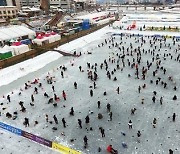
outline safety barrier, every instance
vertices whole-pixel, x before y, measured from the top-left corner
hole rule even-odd
[[[17,135],[31,140],[38,143],[39,144],[44,145],[55,150],[61,152],[59,153],[68,154],[81,154],[81,152],[74,150],[66,146],[64,146],[56,142],[53,142],[49,140],[45,139],[41,137],[25,131],[20,129],[7,124],[0,122],[0,128],[1,128]]]

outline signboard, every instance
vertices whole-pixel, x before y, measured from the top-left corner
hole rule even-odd
[[[22,131],[22,136],[29,139],[34,141],[40,144],[42,144],[49,147],[52,147],[52,142],[43,138],[27,132],[26,131]]]
[[[62,145],[55,142],[52,142],[52,148],[57,150],[62,153],[63,151],[63,154],[81,154],[81,152],[79,152],[75,150],[74,150]]]
[[[21,136],[22,134],[22,130],[7,124],[0,122],[0,128],[2,128],[8,131]]]

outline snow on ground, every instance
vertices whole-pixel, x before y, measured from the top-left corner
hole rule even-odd
[[[179,67],[180,63],[176,60],[179,54],[178,42],[173,45],[172,38],[164,41],[159,38],[154,41],[152,37],[130,37],[129,35],[121,37],[117,36],[112,40],[111,34],[116,32],[120,34],[120,30],[115,30],[110,27],[106,27],[96,32],[64,45],[58,48],[67,51],[82,51],[82,56],[77,58],[71,57],[61,57],[52,52],[48,53],[45,59],[49,62],[43,65],[41,60],[32,67],[27,67],[30,69],[36,68],[40,63],[44,66],[26,73],[13,79],[8,75],[9,82],[2,80],[0,91],[1,96],[6,96],[0,98],[1,104],[1,121],[50,140],[55,141],[90,154],[100,153],[105,154],[107,145],[111,143],[116,150],[121,154],[127,154],[136,153],[140,154],[161,153],[167,153],[170,148],[176,153],[180,153],[180,146],[179,139],[180,135],[179,102],[180,95],[179,90],[180,85],[179,81],[180,75]],[[23,151],[27,153],[37,152],[39,149],[44,153],[56,153],[53,151],[51,152],[44,147],[15,136],[0,130],[2,134],[0,141],[2,144],[6,140],[12,147],[1,145],[0,154],[6,149],[6,153],[10,153],[19,154]],[[87,68],[87,62],[94,66],[97,62],[97,70],[98,78],[96,82],[97,89],[92,88],[94,82],[88,79],[87,72],[89,70],[95,71],[96,70]],[[128,67],[128,60],[133,64],[133,57],[136,64],[138,46],[141,52],[141,62],[139,66],[139,75],[140,79],[136,79],[135,68]],[[48,99],[43,96],[45,91],[50,97],[54,97],[54,93],[61,98],[56,109],[52,104],[48,104]],[[152,65],[146,75],[146,79],[142,81],[141,77],[142,67],[147,68],[147,59]],[[18,118],[15,120],[9,119],[4,115],[9,111],[12,115],[14,111],[18,111]],[[111,109],[113,114],[112,121],[109,121],[109,115],[106,109],[107,102],[111,104]],[[107,78],[104,62],[105,58],[108,64],[108,69],[111,74],[111,79]],[[86,134],[88,138],[88,148],[84,150],[83,143],[83,138]],[[14,141],[22,140],[22,147],[37,146],[37,148],[17,148],[14,146],[21,146]],[[20,109],[19,101],[23,101],[27,111],[23,114]],[[30,126],[26,127],[23,125],[24,117],[30,118]],[[166,68],[167,71],[165,75],[161,69],[156,66],[160,58],[161,62],[160,67]],[[43,87],[39,88],[37,84],[30,84],[36,77]],[[53,77],[53,84],[47,84],[46,79],[47,75]],[[99,127],[105,128],[105,137],[102,139]],[[64,71],[64,78],[61,77],[62,65],[66,66],[68,71]],[[123,67],[121,55],[123,55],[123,46],[125,54],[125,67]],[[64,129],[61,120],[64,116],[68,126]],[[53,121],[52,124],[46,122],[45,118],[45,114],[49,114],[49,120]],[[54,124],[53,115],[58,116],[59,124]],[[157,92],[155,104],[152,101],[153,91]],[[31,98],[32,93],[35,99],[34,106],[30,106]],[[85,124],[85,118],[88,114],[90,118],[90,124]],[[78,127],[77,119],[82,119],[82,129]],[[63,100],[62,95],[63,89],[67,95],[67,101]],[[173,113],[177,113],[176,122],[172,122],[172,117]],[[75,112],[74,116],[68,115],[72,106]],[[128,123],[132,119],[133,127],[132,131],[128,127]],[[31,85],[30,89],[25,90],[24,85],[25,82]],[[157,120],[156,128],[153,128],[152,122],[155,117]],[[104,116],[101,120],[96,117],[99,112]],[[9,104],[6,98],[9,93],[11,96],[11,101]],[[98,99],[101,103],[101,108],[97,109],[97,103]],[[131,115],[131,108],[136,108],[135,114]],[[117,94],[116,89],[119,85],[121,94]],[[167,88],[163,88],[162,81],[167,83]],[[77,82],[78,88],[74,89],[73,82]],[[139,129],[142,135],[138,139],[137,132]],[[38,94],[34,93],[34,87],[38,87]],[[92,98],[89,94],[91,88],[94,93]],[[17,68],[16,74],[22,72],[16,64]],[[161,106],[159,102],[161,96],[164,100]],[[121,147],[123,142],[127,144],[127,148]],[[177,100],[172,100],[173,95],[177,95]],[[172,76],[173,82],[168,80],[168,76]],[[154,43],[152,46],[148,43],[151,39]],[[138,93],[138,86],[141,86],[141,93]],[[155,77],[151,73],[157,69]],[[34,121],[39,121],[38,125],[34,126]],[[51,127],[57,127],[57,131],[53,131]],[[55,85],[55,92],[52,91],[52,85]],[[161,78],[157,86],[156,79]],[[177,86],[177,91],[173,91],[174,86]],[[103,150],[98,153],[98,146]],[[155,60],[152,63],[153,51]],[[79,66],[82,66],[82,72],[79,71]],[[146,84],[146,88],[142,88],[142,84]],[[108,92],[106,96],[103,95],[104,91]],[[23,89],[20,96],[18,95],[21,89]],[[103,62],[103,69],[99,68]],[[113,81],[114,77],[117,77],[117,81]],[[162,48],[159,50],[160,44],[160,40]],[[140,103],[144,98],[144,104]],[[69,142],[72,138],[75,142]],[[116,68],[119,63],[120,69]],[[142,41],[147,43],[141,45]],[[105,44],[105,39],[109,43]],[[14,137],[9,139],[9,135]],[[121,132],[126,134],[124,137]],[[132,42],[132,48],[129,46]],[[93,54],[87,54],[88,51]],[[114,58],[115,62],[111,63]],[[153,79],[153,83],[149,82]],[[52,54],[56,55],[49,57]],[[132,56],[130,55],[132,49]]]
[[[33,58],[33,62],[32,64],[32,59],[30,59],[24,62],[22,62],[16,65],[12,66],[9,67],[0,71],[0,77],[1,83],[0,81],[0,86],[9,84],[9,83],[14,81],[15,80],[32,72],[34,72],[44,67],[49,63],[56,60],[57,59],[63,56],[56,52],[50,52],[50,51],[37,57],[35,57]]]

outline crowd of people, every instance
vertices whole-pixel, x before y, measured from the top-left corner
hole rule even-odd
[[[91,124],[95,121],[102,119],[107,116],[106,122],[107,120],[111,124],[117,115],[117,111],[114,112],[115,108],[113,106],[113,100],[109,100],[105,105],[101,99],[108,96],[108,86],[105,91],[102,84],[101,86],[98,81],[102,79],[101,73],[105,71],[105,76],[106,82],[114,82],[117,86],[112,91],[120,97],[123,90],[121,87],[122,83],[118,73],[124,73],[125,68],[128,72],[127,78],[130,80],[134,79],[140,84],[133,89],[136,96],[141,98],[139,105],[144,105],[148,102],[143,98],[145,97],[143,92],[151,86],[155,88],[150,94],[153,104],[157,106],[163,106],[165,100],[167,99],[165,94],[163,95],[154,87],[158,87],[169,92],[172,92],[172,101],[178,100],[177,91],[178,93],[179,84],[177,78],[175,78],[173,72],[169,70],[167,65],[163,65],[165,61],[173,62],[178,66],[180,62],[180,45],[175,37],[173,37],[170,44],[165,37],[158,37],[144,36],[124,35],[122,34],[118,36],[112,36],[103,40],[104,41],[97,45],[97,50],[102,50],[106,48],[113,53],[101,62],[98,61],[94,63],[90,62],[86,62],[86,65],[82,66],[78,66],[72,63],[70,67],[78,67],[79,79],[81,78],[81,73],[85,74],[90,84],[90,87],[85,87],[89,90],[89,95],[81,97],[88,97],[91,101],[97,94],[97,88],[102,93],[102,97],[95,101],[96,105],[97,113],[91,112],[87,113],[87,115],[81,118],[75,116],[77,108],[70,104],[64,105],[69,107],[69,117],[59,117],[55,111],[51,120],[50,117],[47,113],[44,113],[44,122],[50,124],[56,124],[52,127],[53,131],[57,131],[57,125],[62,125],[65,130],[72,125],[67,123],[69,118],[77,117],[75,122],[77,124],[79,131],[89,128],[89,130],[96,131],[99,133],[101,138],[106,138],[108,133],[108,126],[100,126],[96,129],[91,127]],[[53,73],[49,73],[44,79],[35,79],[24,84],[24,87],[21,88],[18,93],[19,97],[19,108],[12,113],[2,108],[3,112],[8,119],[17,120],[20,112],[24,113],[24,119],[23,124],[25,128],[33,125],[34,127],[40,123],[40,121],[36,120],[32,122],[31,117],[26,117],[26,112],[33,112],[33,108],[29,108],[27,101],[31,107],[35,107],[39,95],[43,95],[49,105],[52,104],[53,108],[57,108],[62,101],[65,104],[71,96],[66,90],[62,90],[61,93],[57,92],[60,85],[56,84],[57,77],[54,76]],[[133,107],[129,110],[129,115],[123,115],[129,117],[129,119],[126,123],[127,127],[126,133],[121,133],[124,137],[130,131],[136,130],[137,141],[140,143],[141,137],[144,135],[142,129],[137,130],[132,119],[136,116],[136,113],[140,112],[137,108]],[[116,154],[121,150],[120,146],[114,145],[116,149],[113,148],[112,143],[108,144],[106,149],[109,153]],[[70,73],[67,66],[58,66],[57,70],[60,72],[59,76],[64,80],[66,72]],[[91,139],[87,132],[82,139],[83,147],[88,150],[89,147],[89,142]],[[82,84],[80,80],[76,80],[71,87],[74,91],[81,91],[80,86]],[[158,127],[162,127],[158,123],[158,117],[154,117],[152,120],[151,126],[154,130]],[[11,98],[13,94],[7,94],[4,98],[3,102],[14,103]],[[29,100],[21,100],[21,96],[25,93],[29,93]],[[171,116],[172,122],[176,121],[177,112],[172,112]],[[121,148],[128,148],[128,143],[123,142]],[[97,114],[97,119],[91,119],[91,114]],[[47,84],[51,86],[51,91],[46,91]],[[169,146],[169,153],[172,154],[173,150]],[[102,151],[101,147],[98,147],[98,152]],[[29,89],[33,89],[33,93],[30,93]],[[131,40],[133,42],[126,42],[127,39]],[[149,49],[145,47],[149,45]],[[169,53],[167,50],[173,51]],[[64,112],[60,110],[57,112]],[[92,53],[96,51],[92,51]]]

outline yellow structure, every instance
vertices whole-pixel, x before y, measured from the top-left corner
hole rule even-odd
[[[52,149],[54,149],[64,154],[81,154],[81,152],[74,150],[68,147],[67,147],[55,142],[52,142]]]

